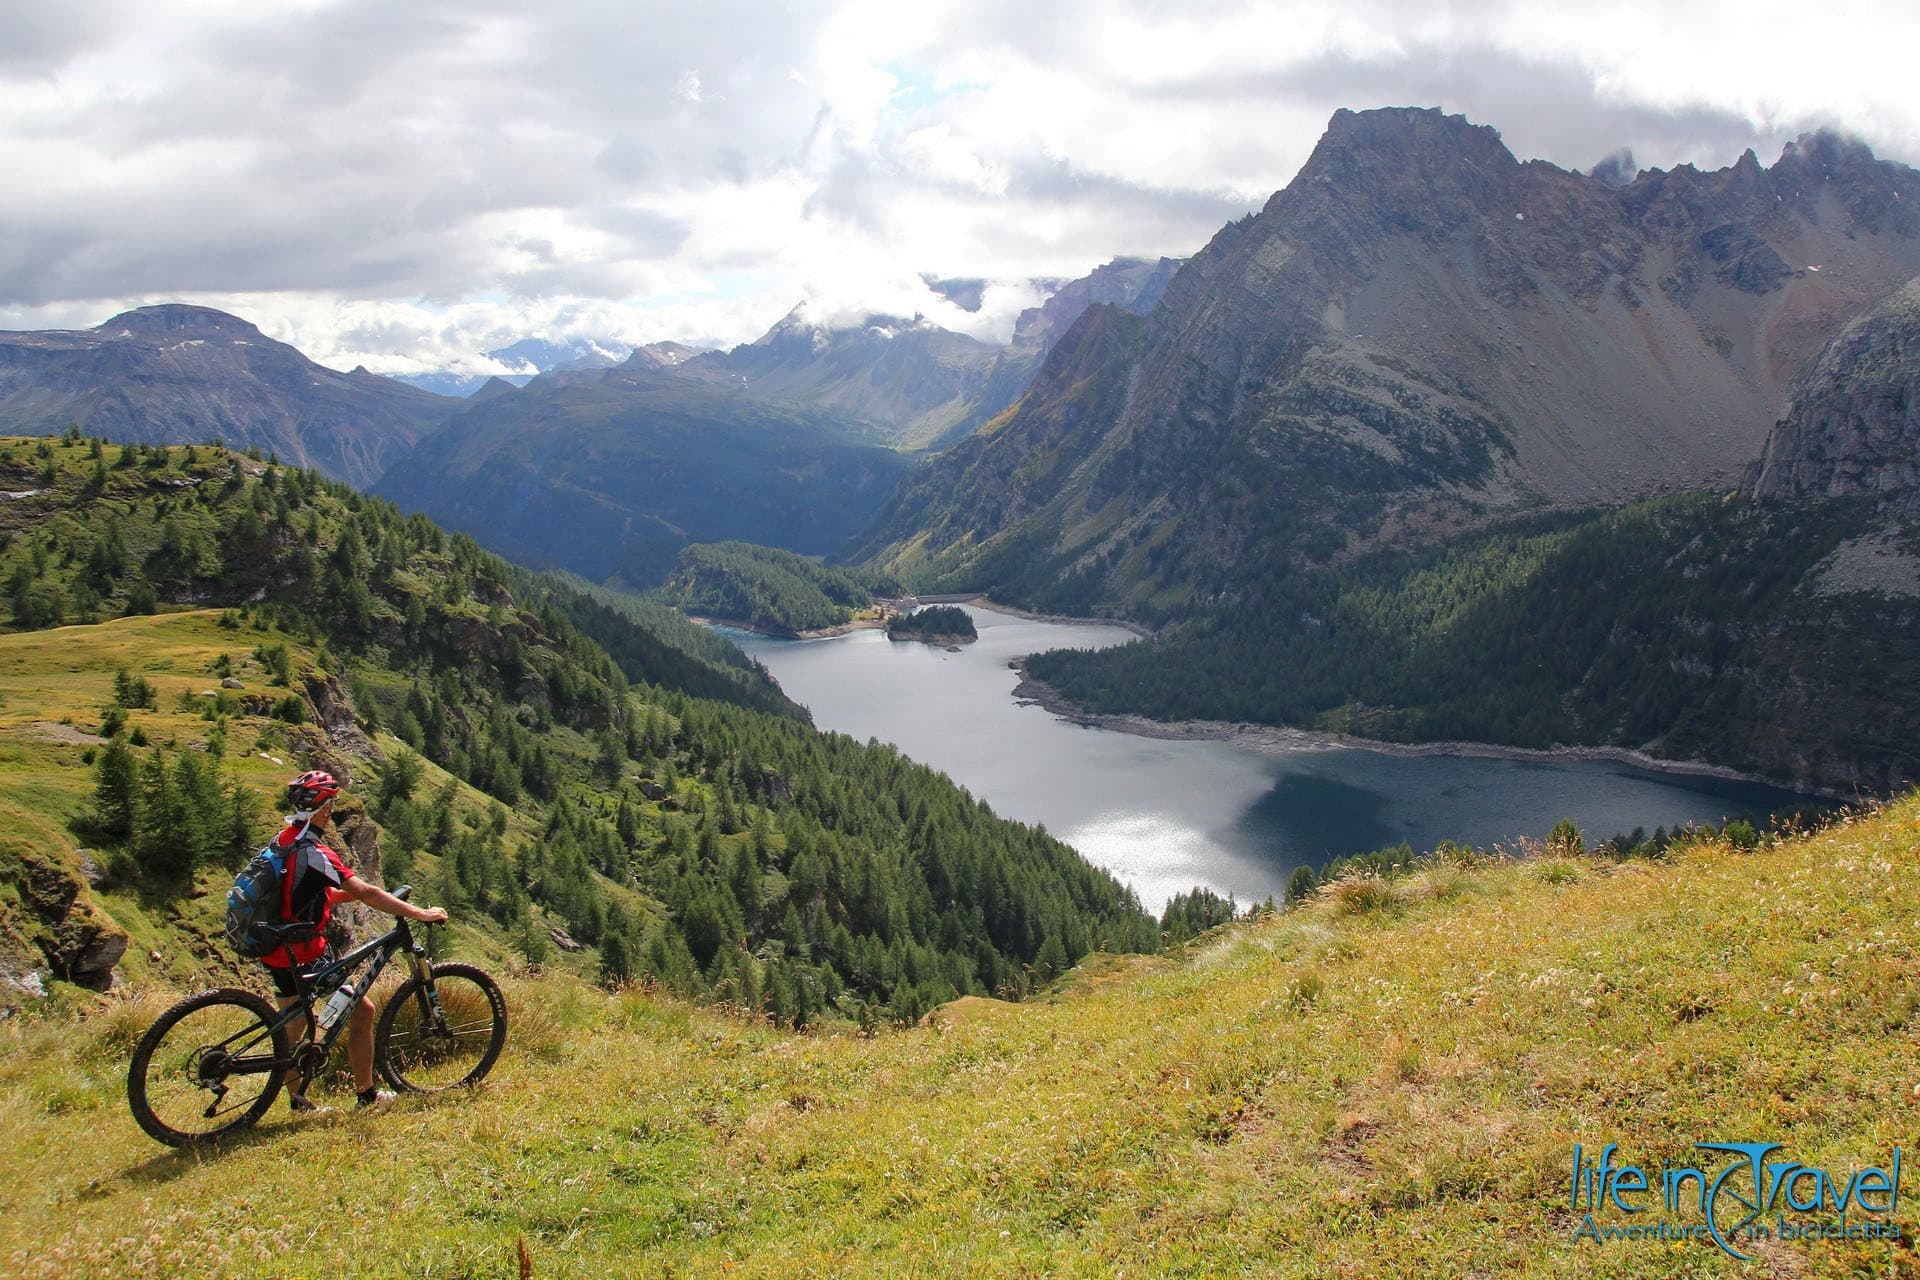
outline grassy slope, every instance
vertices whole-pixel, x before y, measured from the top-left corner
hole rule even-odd
[[[95,773],[82,765],[82,752],[105,745],[95,734],[103,708],[111,703],[115,668],[123,666],[155,686],[156,709],[129,712],[129,724],[142,728],[154,743],[198,746],[211,726],[181,698],[220,687],[212,665],[224,653],[250,695],[285,695],[251,654],[257,644],[287,644],[295,672],[310,668],[312,653],[280,632],[221,629],[217,610],[119,618],[100,624],[0,635],[0,829],[26,833],[32,853],[45,858],[73,846],[66,818],[90,806]],[[133,937],[120,967],[135,987],[151,982],[193,983],[254,968],[235,961],[219,934],[232,868],[203,868],[195,894],[156,896],[140,892],[127,876],[86,895]],[[265,716],[236,714],[229,721],[227,758],[219,765],[223,781],[236,777],[258,796],[257,836],[263,842],[279,822],[272,809],[296,760],[288,739],[315,736],[316,726],[295,728]],[[488,809],[488,797],[458,782],[457,812],[475,824]],[[419,793],[426,796],[453,779],[424,759]],[[497,939],[476,932],[466,935],[469,948],[501,957],[508,953]],[[416,861],[415,879],[424,882],[438,861],[425,854]],[[526,835],[530,820],[514,813],[509,831]],[[635,911],[647,909],[636,892],[622,896]],[[358,759],[353,766],[369,779],[374,771]],[[361,802],[350,796],[344,813],[357,811]],[[390,753],[401,745],[387,737],[382,744]],[[0,898],[0,923],[12,905]]]
[[[1688,1158],[1692,1141],[1784,1140],[1796,1158],[1845,1172],[1911,1142],[1916,954],[1910,939],[1920,876],[1920,798],[1816,836],[1748,853],[1699,845],[1660,863],[1542,862],[1422,873],[1380,910],[1344,910],[1331,898],[1258,924],[1229,926],[1174,957],[1093,960],[1057,997],[1017,1007],[962,1001],[922,1029],[795,1037],[636,991],[608,996],[555,980],[511,989],[516,1031],[494,1081],[475,1096],[400,1103],[384,1114],[293,1123],[284,1110],[236,1149],[201,1159],[162,1152],[138,1136],[119,1093],[128,1044],[157,1006],[123,1003],[77,1025],[56,1020],[0,1027],[0,1121],[11,1155],[0,1174],[0,1266],[13,1275],[513,1275],[515,1242],[524,1238],[537,1275],[1542,1275],[1746,1273],[1710,1246],[1575,1243],[1565,1205],[1571,1144],[1616,1142],[1641,1165]],[[1761,1274],[1912,1274],[1912,1250],[1824,1243],[1770,1245]]]

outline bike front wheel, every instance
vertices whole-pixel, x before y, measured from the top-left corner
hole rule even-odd
[[[402,984],[382,1010],[376,1029],[376,1062],[383,1077],[397,1090],[424,1094],[478,1083],[489,1072],[506,1041],[505,1000],[496,982],[481,969],[461,963],[432,964],[428,982],[412,977]]]
[[[273,1027],[279,1012],[261,996],[239,989],[216,989],[183,1000],[161,1015],[136,1046],[129,1069],[128,1096],[133,1116],[142,1129],[158,1141],[174,1147],[200,1146],[256,1122],[269,1108],[282,1085],[283,1071],[276,1063],[285,1061],[292,1041],[287,1027]]]

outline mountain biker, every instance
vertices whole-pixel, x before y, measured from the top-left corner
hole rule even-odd
[[[287,801],[293,812],[273,843],[296,852],[282,876],[282,915],[286,920],[312,922],[319,930],[313,938],[291,945],[292,960],[307,978],[330,961],[324,932],[335,902],[355,900],[384,913],[428,924],[445,922],[449,917],[443,908],[419,906],[402,900],[361,878],[320,838],[330,824],[340,786],[331,774],[317,770],[304,773],[287,784]],[[364,991],[351,1011],[347,1039],[349,1063],[359,1106],[392,1100],[394,1093],[376,1088],[372,1080],[374,1006]],[[284,1010],[300,1002],[285,947],[264,959]],[[290,1104],[296,1112],[323,1110],[305,1097],[305,1081],[297,1073],[289,1073]],[[288,1025],[292,1035],[303,1033],[304,1015]]]

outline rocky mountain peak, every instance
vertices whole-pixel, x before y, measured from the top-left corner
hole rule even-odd
[[[1624,147],[1609,154],[1596,163],[1589,172],[1589,176],[1612,189],[1620,189],[1630,184],[1640,170],[1631,149]]]
[[[661,341],[635,347],[617,368],[627,371],[652,371],[673,369],[698,356],[709,353],[709,351],[672,341]]]
[[[1510,179],[1520,166],[1494,127],[1472,124],[1462,115],[1446,115],[1437,108],[1385,108],[1356,112],[1344,109],[1335,112],[1326,131],[1289,189],[1318,182],[1353,191],[1392,190],[1416,187],[1436,193],[1481,191]]]
[[[1856,174],[1877,167],[1879,162],[1868,145],[1864,141],[1832,129],[1822,129],[1802,136],[1785,144],[1776,168],[1802,166],[1808,171],[1826,178]]]
[[[1822,130],[1789,142],[1767,176],[1777,202],[1811,213],[1825,195],[1838,201],[1857,228],[1872,234],[1891,232],[1903,235],[1920,235],[1920,174],[1910,168],[1878,158],[1864,141],[1832,130]]]
[[[1440,237],[1512,203],[1512,188],[1523,169],[1495,130],[1434,109],[1386,108],[1360,112],[1336,111],[1326,132],[1295,179],[1268,201],[1258,222],[1291,225],[1296,235],[1350,270],[1358,265],[1352,255],[1364,245],[1398,234]]]
[[[125,331],[139,337],[217,336],[266,339],[255,325],[238,317],[212,308],[176,303],[141,307],[118,315],[103,323],[99,328],[108,332]]]
[[[1624,153],[1589,176],[1512,156],[1495,130],[1431,109],[1339,111],[1305,167],[1256,214],[1227,225],[1168,281],[1161,299],[1129,342],[1089,343],[1116,313],[1088,310],[1021,401],[968,446],[918,472],[861,547],[880,564],[932,568],[972,587],[1083,580],[1092,602],[1157,612],[1183,588],[1203,593],[1221,582],[1222,567],[1317,562],[1379,546],[1410,545],[1542,502],[1577,507],[1735,481],[1787,407],[1793,374],[1850,320],[1920,271],[1919,174],[1834,134],[1802,138],[1769,170],[1751,152],[1723,169],[1638,170]],[[1920,402],[1920,388],[1857,387],[1874,398],[1864,444],[1889,463],[1920,457],[1920,437],[1894,431],[1894,410]],[[1856,481],[1882,493],[1886,476]]]
[[[797,306],[749,347],[774,348],[798,345],[817,350],[851,341],[874,339],[885,340],[913,330],[923,330],[931,334],[949,334],[919,315],[909,317],[876,313],[865,314],[856,322],[825,323],[812,319],[804,303]]]
[[[494,376],[486,379],[479,389],[475,391],[469,399],[470,403],[479,403],[520,390],[519,386],[501,377]]]
[[[1494,126],[1474,124],[1463,115],[1448,115],[1441,108],[1387,107],[1357,111],[1341,107],[1333,115],[1313,154],[1318,159],[1346,152],[1370,152],[1396,154],[1429,153],[1452,153],[1462,160],[1510,168],[1517,163]]]
[[[736,351],[752,348],[769,349],[801,345],[814,348],[825,346],[829,330],[814,323],[807,316],[805,302],[797,305],[760,337]]]
[[[457,403],[357,368],[350,375],[316,364],[292,346],[265,336],[253,323],[211,308],[168,303],[130,310],[88,330],[0,333],[0,429],[33,433],[57,432],[72,423],[107,439],[168,444],[199,443],[216,436],[235,449],[253,447],[364,487],[379,476],[390,459],[445,421]]]

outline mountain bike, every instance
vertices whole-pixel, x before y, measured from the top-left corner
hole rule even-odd
[[[482,970],[463,963],[431,963],[404,918],[394,928],[307,975],[296,962],[290,969],[298,998],[283,1011],[254,991],[220,988],[184,999],[160,1016],[135,1047],[128,1078],[128,1102],[141,1129],[160,1142],[177,1147],[199,1146],[254,1124],[270,1107],[291,1070],[309,1086],[324,1069],[331,1048],[350,1023],[346,1011],[374,985],[393,956],[405,953],[411,973],[381,1008],[375,1028],[375,1064],[381,1076],[398,1092],[429,1093],[479,1083],[493,1066],[506,1040],[506,1002],[496,982]],[[346,988],[362,964],[370,967],[330,1026],[320,1029],[314,1000]],[[316,926],[296,922],[270,931],[292,960],[292,945],[318,936]],[[393,896],[407,899],[412,887],[403,885]]]

